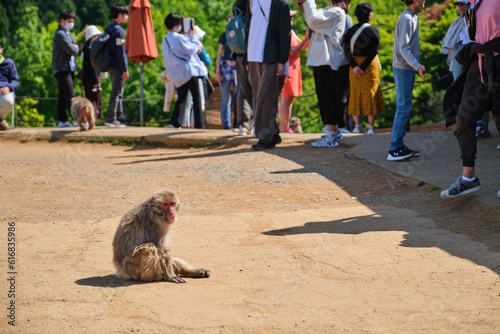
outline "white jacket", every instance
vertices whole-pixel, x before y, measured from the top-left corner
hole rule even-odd
[[[341,42],[344,34],[346,23],[346,16],[344,11],[341,7],[328,6],[324,8],[318,9],[314,0],[306,0],[303,4],[305,20],[310,28],[314,31],[310,39],[307,56],[307,61],[306,65],[311,66],[315,66],[330,65],[333,70],[337,70],[341,66],[348,64],[345,58]]]

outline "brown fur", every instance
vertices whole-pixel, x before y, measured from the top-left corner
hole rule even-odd
[[[81,131],[87,131],[92,129],[95,125],[95,114],[94,107],[91,101],[86,98],[82,97],[73,97],[71,101],[72,101],[71,108],[71,113],[73,118],[79,125]],[[88,122],[88,127],[86,126]]]
[[[291,117],[290,122],[290,126],[292,129],[294,133],[303,133],[301,125],[301,120],[297,117]]]
[[[146,281],[152,281],[165,280],[170,282],[181,283],[186,282],[180,277],[202,278],[210,276],[210,270],[202,268],[196,268],[181,259],[172,256],[168,247],[170,226],[176,221],[180,202],[177,193],[167,190],[155,194],[149,199],[124,215],[116,231],[113,243],[113,250],[114,254],[113,261],[116,268],[116,274],[118,278]],[[172,203],[169,210],[165,209],[165,203]]]

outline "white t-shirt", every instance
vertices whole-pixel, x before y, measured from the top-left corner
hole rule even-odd
[[[247,58],[248,62],[262,62],[263,60],[264,50],[267,33],[268,24],[269,24],[270,9],[272,0],[251,0],[252,15],[250,25],[247,50]]]

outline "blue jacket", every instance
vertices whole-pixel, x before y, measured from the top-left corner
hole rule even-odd
[[[117,22],[113,21],[106,27],[105,31],[110,35],[110,39],[113,46],[113,59],[110,66],[110,70],[115,70],[121,73],[128,72],[128,61],[126,52],[125,47],[125,35],[124,30]]]
[[[165,67],[167,72],[171,77],[176,88],[181,87],[190,80],[193,76],[198,77],[203,77],[208,74],[206,66],[201,61],[197,54],[198,48],[198,43],[195,39],[194,34],[190,37],[174,32],[169,31],[163,38],[162,47]]]
[[[3,62],[0,65],[0,88],[9,87],[11,92],[15,90],[19,83],[19,78],[16,66],[13,60],[9,58],[5,58]]]

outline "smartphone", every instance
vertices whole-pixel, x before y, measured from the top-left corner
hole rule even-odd
[[[189,31],[194,29],[194,19],[192,18],[183,18],[183,30],[185,33],[189,33]]]

